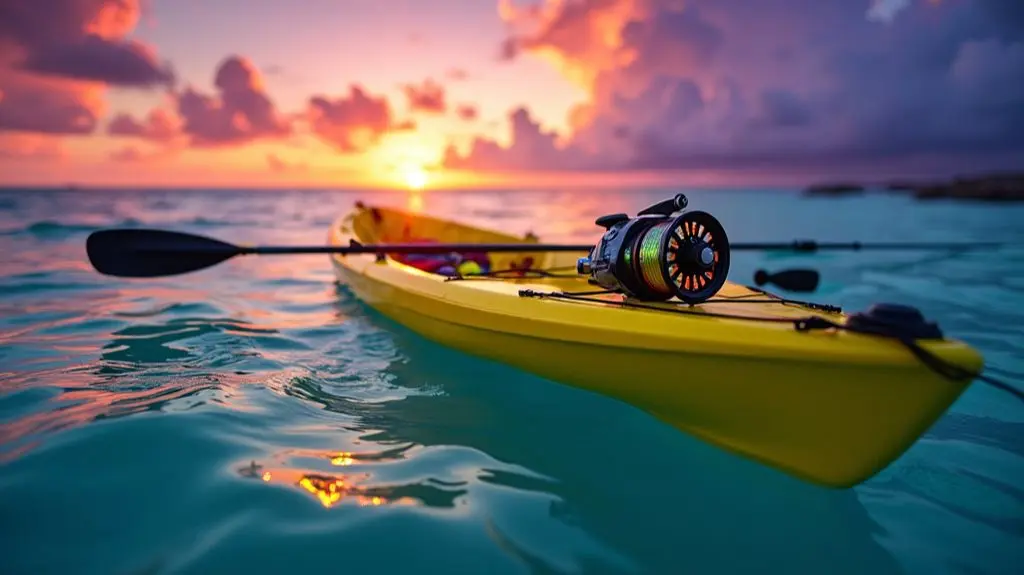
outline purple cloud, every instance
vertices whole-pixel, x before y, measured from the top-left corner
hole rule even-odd
[[[108,125],[108,134],[115,136],[132,137],[159,142],[169,142],[179,136],[181,132],[180,122],[170,112],[161,108],[157,108],[150,111],[146,118],[140,121],[128,114],[117,114]]]
[[[509,148],[503,148],[493,141],[479,137],[474,140],[467,156],[461,158],[451,145],[446,150],[443,162],[446,167],[457,169],[490,170],[498,171],[522,169],[563,169],[582,168],[586,166],[588,159],[573,149],[563,150],[556,145],[557,134],[544,131],[538,122],[533,119],[525,108],[518,108],[508,115],[511,128],[511,144]]]
[[[79,135],[93,133],[103,108],[97,90],[72,86],[66,86],[58,82],[46,82],[9,71],[0,71],[0,131],[30,132],[59,135]]]
[[[167,64],[159,62],[149,48],[134,40],[126,40],[125,36],[133,29],[140,15],[139,1],[135,0],[8,0],[0,3],[0,45],[18,53],[13,65],[19,69],[60,78],[100,82],[113,85],[137,87],[172,84],[175,76]]]
[[[1024,3],[1014,0],[980,0],[956,2],[821,2],[817,0],[764,0],[753,6],[746,0],[676,2],[671,0],[583,0],[503,11],[513,33],[501,43],[505,56],[512,59],[543,50],[567,75],[583,83],[593,97],[573,113],[573,131],[564,144],[551,151],[560,161],[544,158],[544,166],[627,169],[785,167],[800,169],[840,169],[852,166],[919,166],[923,163],[947,170],[971,169],[998,155],[1003,161],[1024,160],[1024,82],[1013,80],[1024,76]],[[525,151],[480,141],[466,158],[449,157],[450,165],[469,167],[503,165],[522,169]],[[534,142],[541,134],[538,127],[533,135],[519,134],[517,142]]]
[[[113,85],[143,87],[155,85],[173,85],[175,77],[168,64],[158,64],[151,50],[136,42],[113,43],[90,33],[78,41],[49,46],[31,53],[23,63],[24,69],[43,74],[78,80],[98,81]]]
[[[214,83],[218,91],[217,96],[204,94],[189,86],[178,97],[178,112],[183,120],[183,132],[190,136],[192,146],[206,146],[229,145],[244,143],[260,138],[277,138],[290,135],[293,131],[290,122],[279,113],[264,88],[260,73],[248,60],[239,56],[229,56],[221,63],[217,70]]]
[[[139,21],[140,9],[138,0],[0,0],[0,130],[25,133],[77,135],[93,133],[104,110],[103,93],[108,85],[138,87],[173,84],[174,76],[168,65],[159,63],[151,49],[136,41],[125,39]]]

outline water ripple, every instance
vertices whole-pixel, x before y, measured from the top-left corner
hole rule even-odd
[[[18,528],[5,533],[5,573],[190,573],[279,572],[297,568],[364,572],[515,573],[931,573],[1006,573],[1024,560],[1019,542],[1024,533],[1024,414],[1004,393],[976,384],[902,458],[864,485],[841,491],[819,489],[686,436],[617,401],[563,386],[433,344],[372,311],[334,283],[326,257],[239,258],[191,276],[122,281],[93,274],[81,246],[87,233],[105,226],[141,225],[185,229],[237,242],[321,244],[327,224],[361,194],[306,191],[279,193],[182,191],[0,193],[0,515],[18,518]],[[968,257],[956,254],[736,254],[732,276],[745,281],[755,269],[807,264],[822,270],[820,299],[857,310],[881,299],[914,304],[948,333],[980,347],[991,374],[1023,388],[1024,253],[1005,250]],[[954,228],[957,236],[1022,241],[1017,207],[962,209],[892,197],[852,198],[837,212],[832,203],[753,191],[691,194],[691,205],[719,215],[734,241],[789,241],[792,234],[824,240],[944,240]],[[582,195],[554,190],[542,193],[423,194],[412,208],[561,241],[586,241],[595,236],[594,218],[606,212],[630,212],[665,195],[654,191]],[[381,193],[372,197],[386,204],[410,208],[406,195]],[[61,524],[61,553],[53,553],[54,524]]]

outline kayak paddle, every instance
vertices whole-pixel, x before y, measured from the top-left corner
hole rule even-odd
[[[207,268],[239,255],[343,254],[386,253],[427,254],[465,251],[484,252],[590,252],[592,244],[525,244],[451,243],[419,244],[415,243],[369,244],[354,243],[348,246],[240,246],[204,236],[182,232],[153,229],[107,229],[91,233],[85,242],[88,258],[95,269],[105,275],[125,277],[156,277],[182,274]],[[808,252],[823,250],[862,250],[876,249],[899,250],[940,250],[981,249],[999,247],[999,243],[935,244],[863,244],[859,242],[841,243],[821,243],[805,240],[784,243],[734,243],[729,248],[733,250],[757,251],[786,250]],[[803,286],[816,285],[818,280],[803,270],[798,274],[789,273],[765,274],[761,279],[794,291],[808,291]]]
[[[818,271],[810,269],[791,269],[773,273],[770,273],[764,270],[756,270],[754,277],[754,281],[758,287],[767,284],[773,284],[787,290],[797,292],[813,292],[817,289],[820,279],[820,275]]]
[[[90,262],[97,271],[106,275],[125,277],[156,277],[180,274],[207,268],[238,255],[345,254],[383,253],[412,253],[421,254],[459,252],[553,252],[588,251],[592,245],[451,243],[423,244],[354,244],[346,246],[239,246],[208,237],[176,231],[144,229],[112,229],[93,232],[87,237],[86,248]]]

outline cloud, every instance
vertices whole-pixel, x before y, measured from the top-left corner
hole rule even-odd
[[[828,2],[813,0],[764,0],[753,5],[745,0],[579,0],[518,7],[504,1],[500,11],[512,33],[500,44],[507,59],[540,56],[590,93],[589,101],[570,112],[572,130],[554,152],[562,165],[624,169],[790,166],[801,169],[912,163],[924,158],[944,169],[968,169],[993,152],[1024,160],[1024,83],[1012,79],[1024,77],[1024,4],[1017,0]],[[522,150],[489,147],[482,142],[461,163],[473,165],[474,158],[524,168]],[[538,128],[533,134],[521,133],[519,141],[534,141],[542,135]]]
[[[458,117],[466,121],[471,121],[477,119],[479,115],[478,108],[471,104],[461,104],[456,109],[456,113]]]
[[[337,151],[341,153],[356,153],[364,151],[378,143],[387,132],[415,129],[415,124],[410,121],[396,122],[390,105],[386,97],[370,95],[364,88],[357,85],[351,85],[348,95],[332,99],[328,96],[318,95],[310,98],[307,109],[307,118],[314,134]]]
[[[53,76],[82,80],[91,80],[119,86],[147,87],[157,85],[173,85],[175,77],[168,64],[158,64],[152,50],[137,42],[114,43],[91,34],[73,42],[67,42],[30,53],[23,63],[24,69]]]
[[[45,78],[34,77],[17,71],[0,69],[0,131],[72,135],[92,134],[104,109],[101,87],[87,86]]]
[[[61,160],[65,154],[59,140],[53,137],[34,134],[13,134],[0,139],[0,159],[37,160]]]
[[[467,70],[462,68],[454,67],[446,70],[445,76],[448,80],[453,81],[463,81],[469,79],[470,76]]]
[[[199,148],[242,145],[264,138],[273,139],[285,138],[293,133],[292,120],[278,110],[263,86],[262,75],[248,59],[236,54],[223,59],[215,72],[214,85],[218,94],[205,94],[189,84],[180,92],[169,94],[172,109],[161,107],[152,109],[142,121],[122,112],[111,119],[107,129],[110,136],[131,137],[168,144],[184,140],[189,146]]]
[[[108,86],[138,87],[170,86],[175,76],[168,65],[159,63],[153,50],[138,41],[126,39],[141,15],[138,0],[34,0],[0,2],[0,130],[27,133],[78,135],[92,134],[105,111],[104,94]]]
[[[428,79],[418,85],[414,84],[406,84],[402,88],[411,110],[425,113],[442,114],[447,111],[447,106],[444,87],[432,79]]]
[[[115,162],[122,163],[139,163],[147,160],[148,156],[140,149],[136,146],[129,145],[118,149],[110,153],[110,159]]]
[[[293,131],[290,122],[280,114],[265,90],[261,74],[248,59],[234,55],[223,59],[216,72],[214,83],[218,92],[217,96],[204,94],[189,85],[177,98],[178,111],[183,121],[183,132],[190,137],[191,144],[198,147],[242,144],[261,138],[276,138],[290,135]]]
[[[308,164],[304,162],[295,162],[287,161],[279,157],[278,155],[271,153],[266,156],[266,159],[269,169],[274,172],[279,173],[300,172],[308,170]]]
[[[137,120],[129,114],[121,113],[114,117],[108,125],[108,133],[113,136],[134,137],[157,142],[168,142],[177,138],[181,133],[181,126],[180,121],[171,111],[161,108],[155,108],[142,120]]]
[[[475,138],[467,155],[463,157],[458,155],[454,147],[448,146],[442,163],[446,167],[456,169],[491,170],[497,171],[523,169],[558,169],[583,167],[587,159],[574,150],[560,148],[556,142],[557,135],[552,132],[545,132],[525,108],[518,108],[509,114],[509,123],[511,131],[511,143],[509,147],[503,148],[493,141],[479,137]]]
[[[229,56],[222,61],[215,74],[216,95],[205,94],[191,86],[186,86],[182,92],[171,94],[171,109],[155,108],[142,121],[124,112],[115,116],[108,125],[108,133],[114,136],[136,138],[166,144],[176,143],[181,140],[191,147],[234,146],[248,144],[258,139],[283,139],[295,134],[295,122],[301,120],[314,135],[340,153],[356,153],[364,151],[377,144],[386,133],[416,129],[416,124],[412,120],[397,121],[387,97],[372,95],[359,85],[352,85],[349,94],[335,99],[321,94],[310,97],[304,111],[298,114],[285,114],[278,110],[264,87],[261,74],[245,57]],[[271,169],[277,170],[285,166],[277,156],[267,161]]]
[[[159,62],[151,49],[138,41],[125,38],[138,22],[140,11],[139,0],[46,0],[16,1],[0,2],[0,44],[15,54],[12,62],[15,68],[55,77],[91,81],[120,86],[143,86],[172,85],[175,74],[167,64]]]

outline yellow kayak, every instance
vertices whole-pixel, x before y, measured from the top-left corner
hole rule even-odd
[[[487,253],[489,274],[465,272],[453,278],[405,257],[368,254],[331,255],[336,277],[369,306],[429,339],[473,355],[494,360],[558,382],[618,398],[687,433],[809,481],[831,487],[849,487],[869,478],[902,454],[950,406],[983,368],[982,356],[963,342],[946,339],[918,340],[921,350],[970,374],[957,380],[938,374],[895,338],[834,329],[808,329],[807,318],[820,318],[822,325],[843,325],[851,317],[834,309],[792,302],[727,281],[711,299],[693,306],[669,302],[633,304],[621,294],[604,293],[576,271],[576,261],[587,253],[531,252]],[[524,238],[385,207],[359,205],[330,226],[330,245],[433,241],[455,243],[537,243],[537,237]],[[548,274],[515,271],[544,269]],[[482,270],[476,263],[463,270]]]

